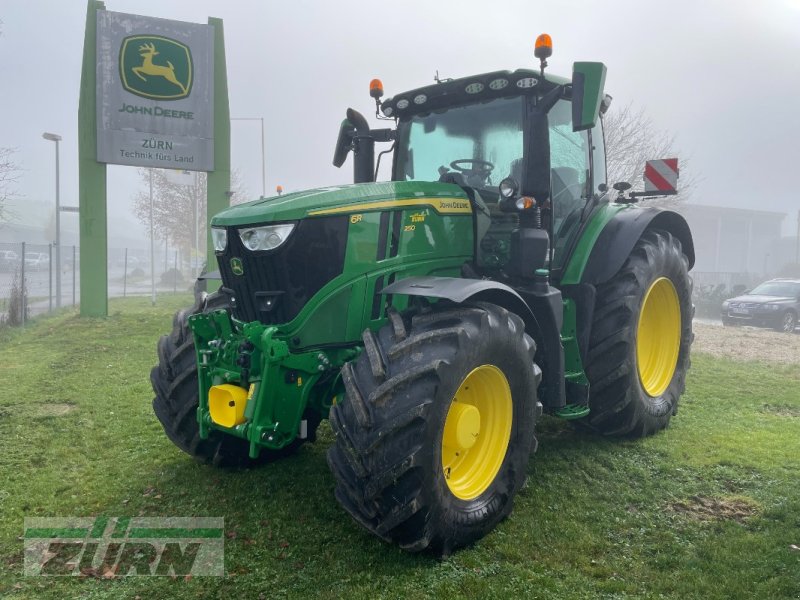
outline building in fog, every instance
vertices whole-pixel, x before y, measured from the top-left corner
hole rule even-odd
[[[693,234],[696,258],[694,271],[700,273],[750,274],[761,276],[777,273],[785,265],[794,261],[793,244],[781,239],[782,225],[787,215],[783,213],[750,209],[742,209],[692,204],[685,204],[676,209],[686,217]]]

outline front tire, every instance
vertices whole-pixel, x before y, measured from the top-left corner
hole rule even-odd
[[[533,427],[541,409],[535,392],[542,374],[533,362],[535,347],[520,318],[495,305],[483,304],[443,309],[405,318],[393,312],[389,324],[376,332],[364,331],[364,353],[342,368],[347,398],[331,409],[330,420],[337,442],[328,452],[328,462],[336,478],[336,498],[356,521],[380,537],[413,552],[428,550],[440,556],[480,539],[511,511],[514,497],[524,481],[529,457],[536,444]]]
[[[686,375],[690,365],[690,347],[693,339],[692,324],[691,280],[688,274],[688,260],[677,238],[665,231],[649,230],[637,243],[624,265],[612,279],[597,287],[597,297],[586,364],[586,373],[590,383],[590,414],[583,422],[593,430],[606,435],[641,437],[654,433],[668,426],[671,416],[676,413],[679,399],[685,388]]]
[[[776,331],[792,334],[794,331],[797,326],[797,316],[792,310],[787,310],[782,316],[777,326],[775,327]]]

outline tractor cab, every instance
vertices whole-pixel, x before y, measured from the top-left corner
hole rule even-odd
[[[537,79],[531,71],[493,73],[448,82],[407,93],[386,103],[385,108],[392,113],[405,96],[422,99],[441,94],[451,104],[443,110],[425,112],[423,103],[414,105],[416,110],[399,111],[392,180],[424,180],[454,183],[463,188],[474,203],[477,223],[478,266],[493,277],[510,263],[511,233],[525,224],[549,233],[548,239],[556,242],[537,245],[538,252],[526,261],[533,269],[563,265],[566,244],[580,222],[580,212],[606,180],[601,123],[582,131],[573,131],[570,98],[560,97],[547,114],[550,161],[550,197],[541,202],[529,195],[526,201],[522,189],[526,157],[525,132],[531,128],[529,113],[535,110],[537,97],[524,94],[525,87],[518,87]],[[457,94],[461,89],[502,90],[511,85],[517,95],[480,98],[480,92]],[[546,151],[541,148],[531,148],[530,162],[546,160]],[[550,264],[549,247],[552,246],[554,264]]]
[[[460,186],[469,197],[475,217],[475,267],[479,275],[502,280],[531,279],[537,269],[546,268],[556,281],[565,264],[580,226],[588,216],[587,205],[596,201],[606,190],[606,172],[602,125],[598,115],[607,109],[610,97],[603,97],[604,66],[600,63],[576,63],[572,80],[543,74],[546,63],[542,57],[542,70],[497,71],[458,79],[439,80],[431,85],[404,92],[382,102],[383,88],[379,80],[373,80],[369,91],[376,101],[376,117],[396,121],[396,129],[369,129],[364,118],[351,108],[341,128],[334,164],[341,167],[348,149],[354,150],[355,181],[374,181],[374,141],[393,141],[392,181],[439,181]]]

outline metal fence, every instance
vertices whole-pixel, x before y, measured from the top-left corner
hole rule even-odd
[[[714,286],[721,286],[726,289],[731,290],[738,288],[744,289],[754,287],[759,283],[771,278],[768,275],[760,274],[738,272],[703,272],[693,271],[689,273],[693,279],[695,287]]]
[[[769,276],[750,273],[718,272],[697,272],[693,271],[689,273],[694,281],[693,294],[693,302],[695,306],[696,316],[701,318],[719,320],[722,302],[727,299],[741,294],[745,291],[770,278]]]
[[[0,325],[22,325],[30,317],[51,312],[60,307],[75,305],[80,302],[80,249],[76,246],[64,246],[61,250],[61,293],[59,302],[55,247],[51,245],[22,243],[0,243]],[[149,250],[142,248],[108,248],[108,297],[145,296],[152,294],[151,285]],[[718,273],[693,271],[694,287],[694,299],[698,316],[717,318],[722,300],[754,286],[769,277],[750,273]],[[174,249],[164,248],[157,252],[155,263],[156,293],[173,292],[190,289],[199,271],[200,264]]]
[[[55,245],[22,243],[0,243],[0,325],[24,325],[25,321],[35,316],[52,312],[60,307],[73,306],[80,302],[80,248],[76,246],[61,246],[60,299],[58,292],[57,264]],[[148,250],[136,248],[108,248],[108,297],[147,296],[151,294],[151,268]],[[190,289],[198,270],[198,265],[181,256],[177,250],[164,249],[155,258],[155,279],[156,293],[175,292]]]

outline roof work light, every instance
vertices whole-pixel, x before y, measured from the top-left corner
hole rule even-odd
[[[552,54],[552,40],[549,34],[543,33],[538,36],[535,43],[535,49],[534,53],[536,57],[540,59],[540,70],[542,78],[544,78],[544,71],[547,66],[547,60]]]
[[[380,79],[372,79],[369,85],[369,90],[370,96],[376,99],[376,100],[383,96],[384,92],[383,85]]]
[[[536,38],[535,45],[535,56],[541,60],[549,58],[552,54],[552,40],[550,35],[543,33]]]

